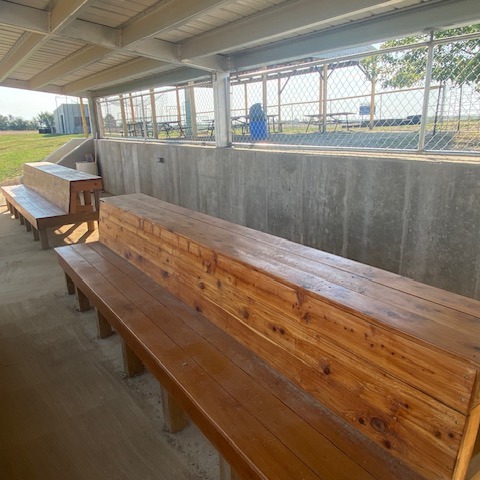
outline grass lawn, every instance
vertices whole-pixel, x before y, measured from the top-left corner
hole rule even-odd
[[[54,151],[72,138],[84,137],[81,135],[71,135],[39,134],[36,132],[0,132],[0,182],[10,178],[18,176],[22,174],[22,167],[23,163],[28,162],[40,161],[46,156]]]

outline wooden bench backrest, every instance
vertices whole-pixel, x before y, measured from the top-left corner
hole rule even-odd
[[[427,478],[464,478],[477,432],[480,412],[477,381],[480,329],[478,302],[425,286],[395,275],[154,199],[140,193],[104,199],[100,212],[100,241],[122,256],[248,347],[292,381],[407,465]]]
[[[101,177],[91,175],[59,165],[47,162],[37,162],[33,163],[25,163],[23,167],[23,181],[24,185],[35,191],[54,204],[66,212],[71,213],[78,213],[76,210],[77,206],[76,197],[80,191],[86,190],[90,191],[102,189],[102,181]]]

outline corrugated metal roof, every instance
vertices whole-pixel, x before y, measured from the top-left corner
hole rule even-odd
[[[0,1],[0,85],[66,94],[83,95],[88,91],[99,94],[110,85],[121,91],[123,80],[132,86],[131,78],[142,79],[142,86],[155,71],[154,82],[162,84],[162,71],[169,71],[168,79],[176,78],[171,71],[178,71],[178,77],[195,79],[208,76],[214,71],[229,70],[234,71],[318,54],[322,56],[327,51],[380,41],[398,34],[416,33],[427,27],[446,26],[456,22],[477,21],[480,17],[480,2],[476,0],[358,0],[350,2],[333,2],[325,0],[99,0],[73,0],[66,2],[39,0]],[[128,61],[142,59],[134,76]]]

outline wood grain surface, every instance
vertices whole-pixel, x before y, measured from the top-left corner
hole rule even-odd
[[[476,302],[390,274],[339,258],[337,267],[334,255],[323,255],[312,249],[168,204],[141,194],[104,199],[100,216],[100,238],[102,242],[256,353],[284,375],[382,447],[428,478],[453,478],[460,450],[463,458],[470,456],[474,440],[465,442],[464,432],[478,429],[478,422],[468,422],[471,411],[478,402],[477,379],[480,329]]]

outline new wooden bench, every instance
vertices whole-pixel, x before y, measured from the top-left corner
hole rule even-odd
[[[103,185],[101,177],[88,174],[59,165],[47,162],[38,162],[34,163],[25,163],[23,167],[23,184],[0,187],[12,215],[19,219],[21,223],[25,225],[28,232],[32,229],[35,241],[40,239],[43,250],[48,248],[47,228],[79,223],[88,222],[88,230],[93,231],[95,227],[93,222],[98,220],[99,198]]]
[[[479,423],[478,379],[480,348],[479,302],[421,284],[402,277],[139,194],[104,198],[100,212],[100,242],[56,248],[70,294],[76,290],[80,311],[94,305],[98,311],[99,335],[104,338],[114,328],[123,339],[125,367],[129,375],[139,373],[145,364],[163,386],[165,418],[172,432],[183,427],[185,411],[220,452],[224,473],[230,464],[233,478],[277,479],[398,479],[478,479],[479,473],[476,441]]]

